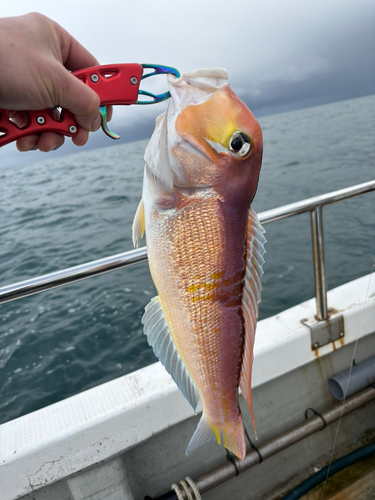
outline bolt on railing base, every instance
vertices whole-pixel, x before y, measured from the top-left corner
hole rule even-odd
[[[316,350],[325,345],[336,341],[342,339],[345,335],[344,322],[344,318],[342,314],[331,315],[327,320],[319,320],[315,318],[309,319],[301,319],[301,323],[308,327],[310,329],[311,345],[311,350]],[[328,309],[328,313],[333,312]]]

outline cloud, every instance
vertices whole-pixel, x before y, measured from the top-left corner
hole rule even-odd
[[[229,7],[227,0],[128,0],[124,2],[117,0],[65,0],[61,2],[46,0],[0,0],[0,14],[5,15],[19,15],[34,10],[44,13],[63,25],[104,64],[120,62],[152,62],[175,66],[182,71],[190,71],[200,67],[224,67],[228,69],[231,87],[258,116],[367,95],[375,92],[375,64],[374,59],[375,33],[375,5],[373,0],[315,0],[311,2],[296,0],[264,0],[260,2],[245,0],[232,0]],[[116,107],[110,128],[124,137],[120,140],[133,140],[148,137],[154,126],[155,117],[165,110],[166,102],[153,106]],[[166,84],[164,77],[157,77],[142,83],[143,88],[163,91]],[[91,137],[88,148],[108,145],[108,139],[99,132]],[[12,149],[1,149],[0,165],[8,161],[4,158],[9,154],[13,160],[27,158]],[[58,153],[77,150],[67,142]]]
[[[264,82],[271,83],[278,82],[282,84],[295,83],[300,83],[327,72],[331,70],[331,64],[325,59],[318,56],[311,55],[309,56],[303,56],[299,58],[299,60],[294,61],[276,71],[265,74],[263,77]]]
[[[278,85],[297,84],[302,83],[317,77],[332,70],[332,67],[328,60],[318,56],[310,55],[308,56],[302,56],[297,59],[286,64],[281,67],[273,68],[269,70],[252,77],[248,82],[246,87],[234,87],[233,89],[241,98],[246,97],[257,97],[266,95],[269,90]]]

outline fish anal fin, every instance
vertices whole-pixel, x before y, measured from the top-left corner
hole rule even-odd
[[[264,231],[255,212],[250,207],[248,215],[246,245],[246,269],[242,305],[242,310],[244,319],[245,335],[244,350],[239,384],[243,395],[249,408],[256,440],[257,436],[252,404],[251,386],[253,357],[253,352],[255,337],[256,325],[261,297],[261,277],[263,273],[262,267],[264,262],[263,256],[265,252],[264,245],[266,241],[264,235]]]
[[[132,239],[134,247],[138,248],[141,241],[143,237],[145,229],[145,215],[144,208],[143,199],[141,199],[138,206],[134,219],[132,227]]]
[[[147,337],[147,341],[152,348],[155,354],[166,369],[183,394],[195,411],[197,405],[199,401],[199,393],[175,345],[163,312],[158,295],[152,299],[145,309],[145,313],[141,320],[144,325],[144,332]]]

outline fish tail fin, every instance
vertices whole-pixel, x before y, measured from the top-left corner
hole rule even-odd
[[[227,449],[236,455],[242,461],[246,454],[246,441],[243,423],[241,414],[235,422],[227,425],[225,429],[220,429],[209,423],[207,417],[203,411],[202,416],[185,452],[188,455],[199,447],[212,442],[216,442],[223,445]]]
[[[243,422],[241,414],[238,418],[233,424],[232,422],[229,429],[223,432],[223,436],[222,441],[223,446],[230,451],[235,455],[241,460],[245,459],[246,451],[246,440]]]

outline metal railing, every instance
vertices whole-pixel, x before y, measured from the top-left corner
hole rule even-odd
[[[375,180],[304,200],[260,213],[258,216],[262,224],[266,224],[306,212],[311,212],[311,226],[315,285],[317,310],[317,318],[323,320],[328,319],[327,288],[324,253],[324,244],[322,210],[323,206],[361,195],[375,190]],[[141,248],[83,264],[0,288],[0,304],[55,288],[111,271],[129,266],[147,260],[146,246]]]

